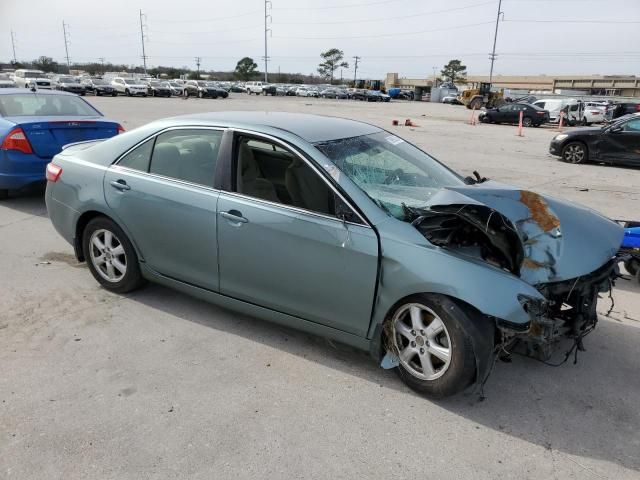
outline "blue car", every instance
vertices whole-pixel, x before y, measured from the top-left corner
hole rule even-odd
[[[7,198],[9,191],[20,189],[35,183],[44,182],[46,166],[56,154],[62,151],[64,145],[85,141],[112,137],[125,130],[118,123],[104,118],[102,114],[86,101],[73,94],[58,91],[30,90],[15,88],[0,89],[0,199]]]

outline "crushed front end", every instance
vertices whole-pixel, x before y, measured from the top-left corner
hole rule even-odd
[[[505,319],[496,319],[499,337],[497,343],[503,345],[512,345],[518,341],[526,346],[527,353],[547,361],[562,338],[573,340],[573,350],[583,349],[582,339],[595,328],[598,319],[596,308],[600,295],[611,291],[618,272],[616,255],[622,239],[622,228],[614,222],[588,209],[532,192],[514,189],[490,181],[476,185],[442,190],[433,196],[427,205],[419,208],[404,206],[405,216],[432,244],[509,272],[530,284],[543,296],[545,300],[520,295],[518,300],[531,319],[528,324],[512,323]]]

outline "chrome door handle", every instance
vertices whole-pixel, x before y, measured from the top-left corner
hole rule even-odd
[[[111,180],[110,185],[115,188],[122,191],[126,190],[130,190],[132,188],[123,180],[119,180],[117,181],[112,181]]]
[[[224,218],[230,221],[237,223],[248,223],[248,219],[242,216],[240,212],[233,210],[232,210],[228,212],[220,212],[220,215]]]

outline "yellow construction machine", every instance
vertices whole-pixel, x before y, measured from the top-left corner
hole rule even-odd
[[[466,90],[462,92],[459,98],[460,102],[470,109],[479,109],[484,106],[489,108],[501,106],[504,102],[503,93],[491,91],[491,84],[484,82],[476,83],[474,82],[471,89]]]

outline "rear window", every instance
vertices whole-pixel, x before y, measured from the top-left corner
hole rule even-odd
[[[5,116],[75,116],[79,115],[86,116],[96,116],[100,115],[98,111],[94,109],[86,102],[75,96],[65,95],[58,95],[30,93],[20,94],[0,95],[0,115]]]

